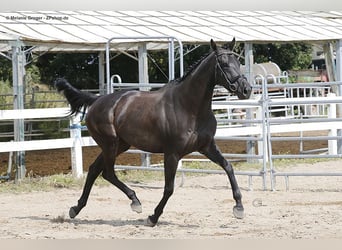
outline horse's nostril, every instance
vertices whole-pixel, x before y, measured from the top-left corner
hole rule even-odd
[[[248,98],[249,98],[249,97],[251,93],[251,88],[249,87],[244,87],[243,90],[243,95]]]

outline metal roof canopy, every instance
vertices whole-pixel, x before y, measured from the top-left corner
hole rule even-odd
[[[226,42],[234,37],[241,42],[261,43],[268,42],[284,42],[307,41],[313,42],[342,39],[342,11],[239,11],[17,11],[0,13],[0,51],[7,51],[11,49],[7,41],[21,40],[26,44],[36,46],[35,51],[102,51],[105,44],[112,37],[155,36],[173,36],[178,38],[184,43],[194,43],[199,44],[208,43],[211,38],[219,42]],[[138,50],[133,41],[122,41],[115,46],[122,50],[126,48]],[[167,49],[167,44],[150,42],[147,49]]]

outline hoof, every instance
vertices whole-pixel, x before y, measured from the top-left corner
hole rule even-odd
[[[149,216],[146,221],[145,225],[151,227],[153,227],[157,224],[153,222],[152,222],[150,217],[152,216]]]
[[[72,219],[76,217],[77,215],[77,214],[74,207],[71,207],[69,211],[69,217]]]
[[[133,211],[138,213],[142,213],[142,207],[140,203],[136,202],[132,202],[131,205],[132,212]]]
[[[244,209],[241,205],[241,207],[234,206],[233,208],[233,212],[234,216],[238,219],[243,219],[244,217]]]

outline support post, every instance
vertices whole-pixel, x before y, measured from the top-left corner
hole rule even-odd
[[[107,44],[106,45],[106,57],[105,55],[106,61],[106,93],[108,94],[112,93],[112,89],[110,85],[110,41],[112,40],[108,40]]]
[[[146,43],[143,43],[139,45],[138,50],[138,57],[139,75],[139,83],[145,83],[145,84],[149,82],[148,69],[147,47],[146,44]],[[148,90],[151,88],[145,87],[141,87],[140,90]]]
[[[145,83],[145,84],[149,82],[148,71],[147,48],[146,43],[143,43],[139,45],[138,50],[138,56],[139,76],[139,83]],[[143,153],[141,156],[142,167],[143,166],[148,167],[150,166],[151,156],[149,153]],[[148,87],[140,87],[140,90],[147,91],[151,89]]]
[[[342,82],[342,39],[341,39],[336,42],[336,81],[341,82]],[[342,115],[342,104],[337,104],[337,112],[336,116],[341,119]],[[342,141],[340,138],[337,142],[337,152],[338,154],[342,154]],[[338,88],[336,94],[338,96],[342,96],[342,85],[338,85]],[[340,136],[342,135],[342,129],[338,129],[337,131],[337,135]]]
[[[245,60],[246,74],[247,80],[248,80],[251,85],[254,81],[253,76],[253,65],[254,61],[253,54],[253,44],[251,43],[245,43],[244,47],[245,51]],[[255,155],[255,141],[247,141],[246,149],[248,155]],[[249,121],[252,117],[253,113],[251,108],[247,108],[246,111],[246,117]],[[254,162],[256,161],[252,158],[247,158],[247,162]],[[245,125],[248,126],[248,124]]]
[[[329,42],[329,43],[324,44],[323,48],[325,57],[325,61],[328,77],[330,82],[334,82],[336,79],[336,70],[334,60],[332,43]],[[333,92],[336,93],[336,90]]]
[[[13,103],[14,109],[24,109],[24,88],[25,66],[26,62],[25,53],[22,49],[22,45],[23,45],[20,41],[16,41],[16,42],[12,44],[12,58],[13,80]],[[17,182],[24,178],[26,173],[25,162],[25,151],[18,151],[15,155],[16,177],[15,177]],[[14,141],[25,141],[24,128],[24,119],[14,119]]]
[[[169,44],[168,50],[169,58],[168,56],[169,60],[169,81],[174,80],[175,76],[175,68],[174,61],[175,63],[174,56],[174,41],[171,37]]]
[[[104,95],[106,93],[105,82],[105,53],[106,52],[102,51],[100,53],[99,51],[98,59],[99,63],[98,67],[99,77],[99,91],[100,95]]]

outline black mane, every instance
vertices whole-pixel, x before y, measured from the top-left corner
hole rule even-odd
[[[174,83],[176,84],[181,82],[190,74],[197,68],[200,63],[210,55],[210,52],[200,57],[200,59],[199,59],[190,65],[188,69],[185,74],[182,74],[184,75],[176,79],[170,81],[170,83]]]

